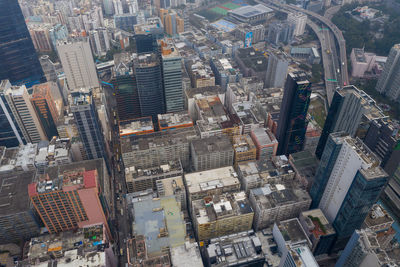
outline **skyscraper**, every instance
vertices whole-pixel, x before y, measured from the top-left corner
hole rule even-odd
[[[400,144],[400,139],[396,139],[397,130],[393,126],[391,123],[381,119],[372,121],[365,137],[364,142],[381,160],[381,165],[389,175],[392,175],[395,171],[400,162],[400,151],[396,151],[395,149],[398,144]]]
[[[311,84],[307,79],[305,72],[294,72],[288,74],[285,85],[284,90],[277,131],[277,137],[279,144],[277,154],[280,155],[287,155],[303,150],[305,135],[307,128],[308,122],[306,118],[310,100],[311,92]]]
[[[289,64],[286,58],[281,54],[270,53],[268,59],[267,74],[266,72],[265,86],[266,88],[270,88],[283,87]]]
[[[53,92],[58,89],[56,84],[52,82],[48,82],[46,83],[33,86],[33,92],[31,100],[32,104],[35,109],[37,115],[41,125],[46,135],[48,140],[51,140],[54,136],[58,136],[56,125],[57,120],[58,122],[59,113],[57,109],[55,99],[53,96]],[[60,105],[63,101],[58,101]]]
[[[35,111],[30,101],[30,97],[24,84],[21,86],[9,86],[4,92],[5,98],[11,111],[19,126],[26,141],[32,143],[37,143],[43,140],[48,140],[45,134]]]
[[[104,151],[103,137],[98,119],[97,111],[95,106],[95,102],[93,98],[92,93],[89,89],[82,89],[71,92],[71,99],[70,103],[71,111],[73,114],[78,127],[79,134],[82,142],[83,142],[86,153],[88,159],[94,159],[103,157],[105,152]]]
[[[387,96],[391,99],[395,101],[400,102],[400,44],[396,44],[391,49],[386,62],[382,73],[379,78],[376,88],[377,91]]]
[[[99,87],[99,83],[93,58],[88,38],[82,38],[78,40],[74,40],[70,42],[59,42],[57,45],[57,49],[64,71],[66,75],[69,88],[72,90],[83,88],[90,88]]]
[[[139,99],[136,81],[136,79],[133,73],[130,55],[129,53],[122,53],[114,55],[115,69],[115,75],[111,82],[115,90],[118,114],[119,120],[128,120],[136,118],[141,117],[141,112]]]
[[[113,15],[113,4],[112,0],[103,0],[104,13],[109,16]]]
[[[162,79],[160,59],[157,53],[150,53],[146,54],[139,54],[134,60],[134,73],[136,77],[137,85],[138,92],[142,116],[152,116],[153,122],[157,120],[157,115],[165,113],[164,96],[162,83]]]
[[[354,231],[361,226],[371,207],[377,200],[383,188],[387,181],[388,176],[379,165],[380,162],[377,156],[359,139],[355,139],[343,134],[333,134],[330,136],[317,171],[315,179],[316,183],[312,187],[310,193],[313,200],[312,207],[318,206],[323,212],[328,220],[332,224],[336,231],[338,240],[340,241],[348,239]]]
[[[357,88],[353,86],[347,86],[336,91],[333,97],[326,119],[323,130],[320,137],[318,145],[316,149],[316,156],[320,159],[324,150],[325,145],[330,134],[335,132],[339,132],[343,131],[351,136],[354,136],[359,125],[363,114],[365,110],[363,109],[364,102]]]
[[[8,80],[2,80],[0,86],[0,146],[13,147],[18,146],[22,144],[26,144],[26,141],[21,129],[19,126],[17,121],[6,99],[5,94],[5,90],[12,86]]]
[[[167,113],[173,112],[182,111],[184,106],[183,96],[182,79],[182,64],[180,55],[176,48],[171,39],[163,39],[160,43],[161,47],[162,61],[162,70],[163,86],[165,98],[165,105]]]
[[[18,1],[10,0],[2,0],[0,3],[0,51],[1,58],[0,65],[0,80],[7,79],[14,85],[19,85],[24,84],[28,87],[34,84],[45,82],[46,80],[36,53],[20,7]]]

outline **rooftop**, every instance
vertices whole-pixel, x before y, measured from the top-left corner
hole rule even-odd
[[[137,135],[149,133],[154,132],[154,128],[153,124],[152,119],[151,117],[142,117],[144,118],[139,118],[131,120],[120,121],[119,124],[119,129],[120,137],[127,137],[131,135]]]
[[[227,166],[229,167],[225,167],[204,171],[185,174],[185,178],[188,192],[190,194],[198,193],[198,192],[211,190],[217,188],[221,188],[235,185],[239,185],[239,181],[238,176],[232,166]]]
[[[167,164],[144,169],[137,169],[133,166],[125,169],[126,177],[127,181],[133,179],[139,179],[142,177],[158,177],[156,176],[171,174],[176,173],[177,175],[183,173],[182,167],[179,161],[171,161]]]
[[[291,248],[289,252],[295,263],[295,267],[317,267],[319,266],[312,253],[307,245],[302,245],[298,246],[292,247]]]
[[[261,4],[256,4],[258,5],[250,6],[244,6],[228,12],[231,12],[233,14],[245,17],[248,17],[259,16],[259,15],[273,12],[273,10]]]
[[[223,266],[235,266],[240,263],[248,260],[250,261],[259,260],[264,261],[264,256],[262,252],[262,247],[260,239],[256,236],[252,230],[238,233],[227,236],[224,236],[217,238],[210,239],[210,243],[207,247],[207,254],[208,258],[216,258],[216,264],[211,264],[211,266],[221,266],[224,264]]]
[[[76,106],[83,105],[87,105],[92,103],[92,96],[91,92],[87,89],[80,89],[78,90],[72,91],[70,95],[71,95],[72,101],[70,104]]]
[[[232,105],[235,112],[243,124],[260,124],[264,122],[264,120],[261,114],[256,107],[255,104],[249,101],[244,101],[240,102],[237,102]]]
[[[385,224],[392,224],[394,221],[392,217],[389,214],[382,206],[378,204],[374,204],[371,210],[367,216],[364,222],[365,225],[369,228]]]
[[[141,54],[137,54],[135,57],[134,55],[134,67],[137,68],[146,68],[155,66],[159,64],[159,60],[157,54],[155,53],[145,53]]]
[[[232,151],[232,145],[229,139],[226,135],[221,135],[223,136],[213,136],[206,138],[194,140],[193,139],[192,144],[193,152],[197,155],[206,155],[210,153],[220,152],[220,153],[224,151]]]
[[[312,209],[314,210],[303,211],[301,214],[310,225],[309,229],[312,229],[311,232],[315,237],[317,240],[320,236],[333,234],[336,232],[335,231],[323,213],[320,209]]]
[[[197,224],[204,224],[212,222],[223,218],[241,215],[244,214],[252,213],[253,211],[249,201],[246,196],[245,192],[241,191],[236,193],[225,193],[220,195],[216,195],[208,196],[203,199],[194,200],[192,203],[195,216],[196,216]]]
[[[134,220],[133,227],[134,236],[143,235],[146,237],[146,250],[149,255],[160,253],[164,249],[168,247],[175,247],[183,245],[185,241],[186,232],[186,228],[180,208],[174,196],[169,196],[156,199],[139,199],[138,201],[133,203],[133,216]]]
[[[146,150],[154,148],[178,144],[183,143],[187,143],[191,140],[197,137],[194,127],[189,127],[180,129],[161,131],[163,132],[156,132],[145,135],[137,136],[130,136],[126,138],[120,140],[122,153],[127,153],[135,151]]]
[[[203,267],[203,263],[201,258],[200,251],[196,242],[192,242],[186,241],[184,245],[173,248],[170,250],[172,265],[178,267],[184,267],[188,266],[195,267]]]
[[[75,231],[68,231],[57,234],[50,234],[42,235],[38,237],[32,238],[29,244],[28,260],[30,264],[23,264],[23,266],[36,266],[44,267],[49,266],[50,262],[54,260],[54,255],[56,255],[56,262],[51,265],[64,266],[87,266],[92,267],[105,265],[106,259],[104,250],[109,247],[108,242],[103,234],[103,224],[78,229]]]
[[[147,248],[148,239],[143,235],[137,235],[132,239],[128,240],[127,245],[127,250],[128,254],[127,256],[129,265],[136,267],[146,266],[147,267],[168,267],[172,266],[171,261],[169,256],[166,252],[160,253],[156,255],[149,255]]]
[[[158,120],[160,128],[163,129],[179,127],[186,127],[193,126],[193,122],[189,115],[187,111],[183,111],[181,112],[162,114],[158,114]]]
[[[283,221],[277,223],[278,228],[286,242],[290,242],[290,244],[306,243],[308,242],[309,244],[309,240],[300,223],[298,219],[296,218],[295,218]]]
[[[197,107],[198,107],[199,119],[197,122],[197,124],[201,132],[216,131],[227,128],[231,128],[235,126],[238,122],[237,121],[238,119],[234,120],[232,115],[231,117],[227,112],[219,97],[215,95],[207,96],[195,100]]]
[[[307,178],[313,179],[316,173],[319,163],[315,155],[310,152],[311,151],[306,150],[295,153],[289,155],[289,159],[291,164],[296,171],[301,175],[306,177]]]
[[[101,157],[100,159],[86,160],[62,165],[58,165],[47,168],[45,174],[37,175],[35,183],[29,184],[29,195],[35,195],[39,193],[50,192],[56,190],[62,190],[64,186],[73,188],[77,187],[82,188],[82,187],[89,188],[94,187],[104,179],[104,161]]]
[[[30,204],[29,197],[27,193],[28,189],[28,186],[33,180],[35,173],[34,171],[29,171],[25,172],[21,172],[19,173],[15,172],[7,174],[0,174],[0,216],[4,216],[20,212],[24,212],[30,210]]]
[[[278,142],[275,136],[271,131],[269,128],[265,129],[260,127],[253,130],[252,129],[252,134],[256,137],[257,141],[260,145],[261,146],[272,144],[277,144]]]
[[[251,189],[251,194],[255,194],[254,195],[256,202],[261,208],[265,209],[269,209],[274,208],[278,206],[282,206],[287,205],[298,202],[310,200],[309,194],[304,190],[297,187],[289,187],[282,184],[267,184],[262,187]]]
[[[168,38],[165,38],[161,40],[160,39],[159,43],[161,46],[161,51],[163,59],[180,57],[180,54],[176,47],[174,42],[172,39]]]
[[[253,141],[249,135],[237,135],[233,137],[233,147],[234,149],[237,153],[246,152],[250,150],[256,149],[256,147]]]
[[[244,65],[248,68],[254,69],[257,72],[265,72],[267,68],[268,62],[267,63],[267,58],[261,51],[257,51],[252,47],[248,47],[250,48],[241,48],[237,50],[237,52],[236,56],[242,61]]]

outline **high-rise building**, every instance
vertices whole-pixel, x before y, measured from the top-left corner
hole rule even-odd
[[[37,143],[43,140],[48,140],[45,134],[32,104],[30,100],[30,97],[26,88],[24,84],[21,86],[11,86],[7,88],[4,92],[5,97],[12,112],[23,134],[26,141],[32,143]]]
[[[395,44],[390,51],[382,73],[379,78],[376,88],[377,91],[387,96],[394,101],[400,102],[400,48],[400,44]]]
[[[8,80],[2,80],[0,86],[0,146],[15,147],[26,143],[25,137],[18,123],[17,119],[14,115],[7,101],[5,94],[6,90],[12,86]]]
[[[136,118],[141,117],[141,113],[136,81],[135,77],[133,73],[133,69],[131,58],[129,53],[122,53],[114,55],[115,68],[114,71],[115,74],[111,81],[111,83],[114,88],[116,96],[117,108],[118,112],[118,116],[120,120],[128,120]]]
[[[107,222],[106,213],[102,206],[100,199],[103,195],[101,181],[105,177],[101,177],[97,169],[87,170],[85,166],[77,169],[67,169],[53,177],[46,174],[36,182],[29,184],[28,189],[28,193],[31,201],[37,213],[50,233],[57,233],[95,224],[103,223],[106,229],[108,236],[111,237]],[[88,166],[92,161],[87,161]]]
[[[400,166],[399,164],[397,169],[390,179],[389,182],[384,191],[384,194],[382,195],[382,199],[385,203],[390,209],[395,216],[400,216]]]
[[[83,88],[90,88],[99,87],[99,83],[93,58],[88,38],[81,38],[81,39],[68,42],[59,42],[57,45],[57,49],[64,71],[66,75],[69,88],[72,90]]]
[[[41,65],[47,80],[48,81],[57,82],[58,79],[55,67],[55,65],[50,59],[48,55],[44,55],[40,57],[40,63]]]
[[[29,30],[35,49],[40,52],[51,52],[52,50],[52,46],[49,32],[50,28],[50,24],[41,24],[37,25],[31,25],[29,26]]]
[[[272,88],[283,87],[289,64],[288,61],[283,54],[280,54],[270,53],[268,59],[268,63],[266,76],[265,81],[265,87],[268,88]]]
[[[179,17],[178,14],[174,11],[169,10],[165,9],[160,9],[160,18],[164,26],[165,32],[170,35],[175,35],[180,33],[184,31],[184,20]]]
[[[3,186],[0,192],[0,202],[1,206],[0,221],[0,244],[19,243],[40,234],[40,219],[35,214],[32,209],[27,192],[28,187],[35,175],[34,166],[31,170],[21,171],[14,170],[6,172],[1,172],[0,177],[0,182]],[[7,153],[2,147],[2,151],[0,158],[3,165],[2,167],[3,171],[7,165],[7,161],[15,161],[15,159],[9,156],[11,154],[15,155],[19,153],[18,148],[9,149],[11,153]],[[21,155],[22,157],[26,157],[26,155]]]
[[[267,40],[271,43],[275,45],[279,45],[281,43],[289,44],[293,41],[295,25],[292,24],[288,22],[274,22],[269,25]]]
[[[395,261],[391,259],[378,243],[376,233],[375,233],[369,229],[363,229],[361,230],[355,230],[346,246],[342,252],[339,258],[336,263],[335,267],[356,266],[396,266]]]
[[[57,128],[56,123],[60,115],[60,113],[55,105],[62,105],[62,100],[56,103],[55,99],[53,95],[56,90],[58,91],[57,84],[52,82],[48,82],[43,84],[38,85],[34,85],[31,100],[32,104],[35,109],[36,113],[46,135],[48,140],[51,140],[54,136],[58,136]]]
[[[343,134],[332,134],[329,139],[322,157],[320,165],[317,171],[314,183],[311,189],[310,194],[313,200],[312,207],[318,206],[324,213],[326,217],[336,230],[337,236],[339,241],[349,238],[353,232],[361,226],[373,204],[375,204],[383,188],[387,181],[388,176],[379,165],[380,161],[376,155],[359,139],[355,139]]]
[[[122,15],[123,13],[123,8],[122,1],[120,0],[113,0],[114,11],[114,15]]]
[[[104,0],[102,1],[103,3],[104,11],[105,15],[111,16],[112,14],[113,16],[113,4],[112,0]]]
[[[163,93],[162,79],[161,66],[159,56],[155,53],[151,53],[147,54],[139,54],[134,60],[134,73],[136,77],[137,85],[138,92],[142,116],[152,116],[154,122],[157,120],[157,115],[160,114],[165,113],[164,92]]]
[[[106,53],[110,48],[110,40],[108,36],[108,33],[106,28],[96,28],[98,29],[89,32],[89,38],[92,50],[94,54],[98,56],[102,56],[106,55]]]
[[[304,145],[304,141],[308,123],[306,119],[311,93],[311,84],[307,79],[305,72],[294,72],[288,74],[284,89],[284,95],[282,100],[282,104],[280,112],[277,132],[278,148],[277,155],[288,155],[302,150]]]
[[[120,14],[114,16],[114,23],[116,28],[121,29],[125,31],[131,32],[134,31],[134,25],[137,24],[137,15],[131,14]]]
[[[324,150],[328,138],[331,133],[339,132],[343,131],[351,136],[354,136],[360,123],[362,116],[365,111],[364,106],[363,108],[364,102],[362,97],[359,93],[359,90],[353,86],[349,86],[337,90],[334,95],[327,115],[323,130],[316,149],[316,156],[320,159]]]
[[[86,89],[82,89],[71,92],[70,107],[75,119],[76,123],[78,127],[79,134],[84,146],[86,153],[87,159],[93,159],[100,158],[104,156],[104,147],[103,138],[98,117],[97,112],[91,90]]]
[[[8,0],[0,1],[0,52],[1,56],[0,69],[0,80],[7,79],[13,84],[17,85],[24,84],[28,87],[34,84],[45,82],[46,80],[36,53],[20,7],[18,1]]]
[[[136,51],[138,54],[143,53],[148,53],[155,52],[157,49],[157,39],[155,35],[151,33],[141,33],[139,34],[135,34]]]
[[[381,165],[389,175],[393,174],[400,163],[400,151],[395,149],[400,142],[400,138],[395,138],[398,130],[394,128],[392,124],[383,120],[373,120],[367,132],[364,142],[381,160]]]
[[[287,21],[292,24],[295,25],[294,32],[294,36],[300,36],[304,34],[306,24],[307,20],[307,15],[303,13],[299,12],[297,13],[292,13],[288,14]]]
[[[182,63],[180,55],[173,42],[171,39],[163,39],[160,43],[161,47],[162,61],[162,71],[163,85],[165,100],[166,113],[182,111],[184,107],[183,95],[182,80]]]

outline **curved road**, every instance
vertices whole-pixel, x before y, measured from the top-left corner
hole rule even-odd
[[[322,56],[322,60],[324,69],[324,73],[326,92],[328,104],[329,106],[331,102],[336,88],[342,84],[348,84],[347,78],[347,64],[346,53],[345,49],[341,49],[341,57],[340,62],[337,56],[335,38],[334,33],[330,29],[319,26],[314,22],[308,18],[307,23],[316,34],[321,44]],[[259,0],[256,0],[257,3],[269,5],[271,8],[287,13],[293,12],[292,6],[275,2],[264,3]],[[297,8],[295,10],[300,12],[304,11],[303,9]],[[337,11],[330,9],[334,15]],[[325,25],[322,21],[320,25]],[[342,61],[342,57],[344,57],[344,61]],[[342,75],[338,75],[341,71]]]

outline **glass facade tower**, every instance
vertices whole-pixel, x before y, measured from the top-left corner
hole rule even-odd
[[[20,7],[18,1],[12,0],[1,0],[0,5],[0,80],[7,79],[14,85],[20,85],[25,84],[28,88],[35,84],[41,83],[46,81],[45,77],[28,30]]]

